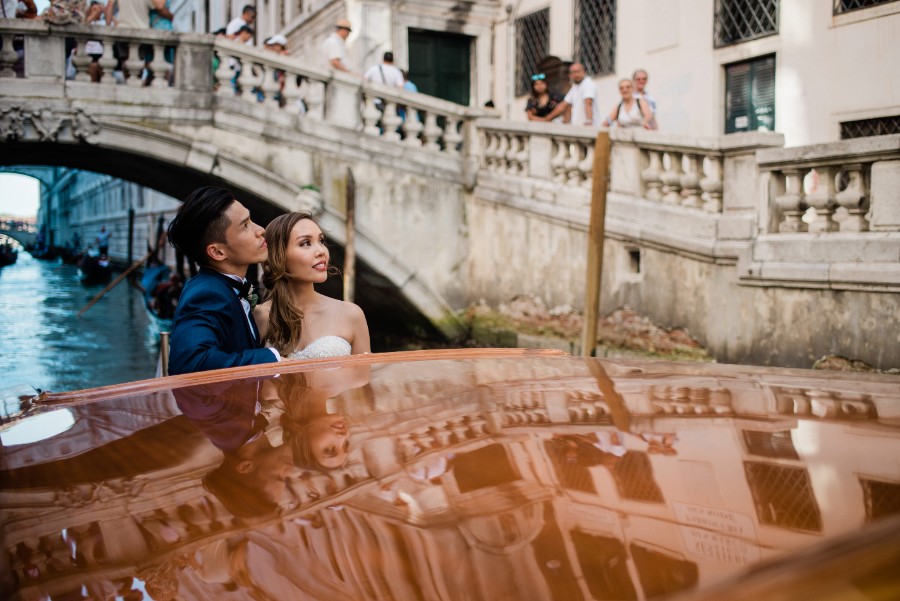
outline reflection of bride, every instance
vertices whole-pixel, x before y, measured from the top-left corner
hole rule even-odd
[[[261,337],[285,357],[293,359],[308,359],[364,353],[370,352],[369,334],[365,317],[358,305],[324,296],[314,289],[314,284],[324,282],[334,269],[329,264],[329,252],[321,229],[306,212],[295,212],[279,216],[267,226],[265,235],[270,254],[264,268],[263,283],[270,292],[268,299],[254,310],[254,315]]]
[[[340,393],[367,385],[369,378],[369,365],[363,365],[306,373],[294,373],[282,374],[273,381],[279,397],[284,403],[282,422],[285,443],[291,448],[295,465],[300,468],[329,470],[342,467],[347,460],[350,450],[350,419],[346,412],[332,409],[327,402]]]

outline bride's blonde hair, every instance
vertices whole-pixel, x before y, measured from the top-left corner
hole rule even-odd
[[[266,339],[284,357],[298,348],[301,337],[303,312],[296,306],[290,291],[290,275],[287,271],[286,256],[292,230],[297,223],[306,218],[316,223],[309,212],[301,211],[284,214],[272,220],[265,229],[265,237],[268,248],[268,258],[263,268],[263,284],[268,291],[267,300],[271,300]],[[329,265],[329,274],[338,271]]]

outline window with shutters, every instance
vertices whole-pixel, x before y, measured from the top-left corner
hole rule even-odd
[[[715,0],[714,13],[714,47],[719,48],[771,35],[778,34],[778,12],[779,4],[778,0]]]
[[[549,52],[549,8],[516,19],[515,25],[516,45],[516,95],[521,95],[529,93],[531,89],[531,76],[539,72],[539,65]]]
[[[866,119],[844,122],[840,124],[841,131],[840,133],[841,139],[847,139],[863,137],[897,134],[900,133],[900,115]]]
[[[833,14],[836,15],[857,10],[894,2],[899,0],[834,0],[833,10]]]
[[[748,61],[726,65],[725,134],[743,131],[775,131],[775,55],[770,55]]]
[[[588,75],[601,75],[615,73],[616,27],[616,0],[576,0],[575,11],[575,39],[574,60],[583,64]]]

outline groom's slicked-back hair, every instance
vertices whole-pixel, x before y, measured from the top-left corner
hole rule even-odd
[[[227,210],[236,199],[232,193],[221,188],[207,186],[195,189],[183,203],[168,227],[168,238],[171,244],[196,263],[208,266],[210,261],[206,249],[209,244],[226,242],[225,233],[230,224],[229,219],[225,214]]]

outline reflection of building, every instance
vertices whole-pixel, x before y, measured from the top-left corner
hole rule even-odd
[[[9,566],[29,594],[61,594],[83,585],[107,590],[123,579],[141,577],[150,589],[184,598],[390,598],[643,599],[711,582],[740,567],[845,532],[900,509],[900,468],[883,458],[900,456],[896,381],[889,378],[810,377],[811,373],[710,366],[693,376],[683,366],[597,363],[568,358],[519,360],[386,364],[374,370],[368,395],[345,392],[328,402],[352,417],[353,449],[345,468],[327,473],[299,470],[290,477],[279,515],[251,523],[236,521],[199,481],[219,460],[217,451],[172,419],[112,443],[131,453],[167,443],[185,459],[176,465],[148,460],[139,474],[114,465],[94,480],[60,484],[33,471],[28,487],[11,487],[8,482],[25,482],[22,475],[5,472],[0,499]]]
[[[897,82],[900,72],[891,50],[900,28],[900,4],[892,0],[809,2],[802,0],[716,1],[699,3],[681,3],[668,0],[560,0],[392,2],[373,0],[333,0],[301,3],[299,13],[277,3],[260,4],[260,34],[286,33],[292,53],[314,62],[319,52],[319,44],[337,19],[347,16],[355,28],[348,42],[356,71],[379,62],[382,51],[391,50],[423,92],[481,107],[490,98],[508,118],[523,119],[524,98],[532,73],[547,69],[551,58],[582,61],[599,86],[599,108],[606,115],[618,101],[617,81],[639,67],[649,70],[649,88],[659,105],[659,119],[664,131],[701,136],[760,129],[782,131],[789,146],[900,131],[900,92],[886,82]],[[556,88],[568,85],[558,65],[547,74]]]

